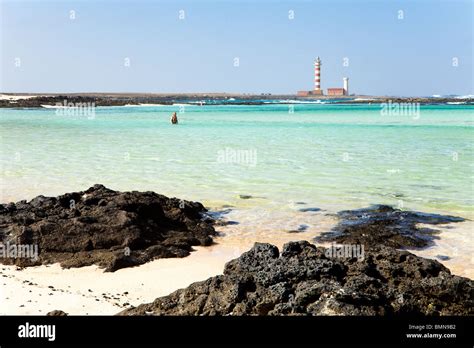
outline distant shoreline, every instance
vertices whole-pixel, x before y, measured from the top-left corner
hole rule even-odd
[[[2,93],[0,100],[0,108],[21,108],[42,107],[42,105],[54,105],[68,103],[92,103],[96,106],[117,106],[151,104],[172,105],[178,103],[191,103],[197,105],[265,105],[272,101],[278,100],[278,104],[294,104],[295,101],[302,102],[328,101],[332,104],[375,104],[392,102],[393,103],[419,103],[423,105],[432,104],[443,104],[450,103],[468,105],[474,105],[474,98],[470,97],[463,98],[459,97],[404,97],[382,96],[353,95],[349,96],[313,96],[303,97],[292,95],[250,94],[205,93],[93,93]]]

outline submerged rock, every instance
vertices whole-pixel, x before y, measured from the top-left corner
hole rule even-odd
[[[292,233],[298,233],[306,231],[309,227],[308,225],[304,224],[300,224],[297,229],[291,230],[287,232]]]
[[[239,197],[240,199],[244,199],[244,200],[253,198],[253,196],[249,195],[244,195],[240,194]]]
[[[304,241],[285,244],[281,253],[274,245],[257,243],[252,249],[226,264],[224,274],[195,283],[184,289],[178,290],[167,296],[157,298],[154,302],[122,311],[119,315],[400,315],[404,314],[441,315],[474,315],[474,282],[466,278],[451,275],[449,270],[438,262],[418,257],[410,253],[383,246],[366,252],[364,259],[348,258],[331,258],[326,256],[326,250]]]
[[[419,223],[436,225],[441,224],[464,221],[463,218],[458,217],[399,210],[385,205],[375,205],[368,208],[353,210],[341,211],[336,215],[342,220],[330,232],[326,232],[315,238],[316,242],[332,242],[348,244],[361,244],[369,248],[383,245],[398,248],[419,248],[432,245],[438,231],[433,229],[417,227]]]
[[[309,207],[311,208],[302,208],[297,210],[300,212],[318,212],[322,210],[319,208],[313,207]]]
[[[111,190],[101,185],[96,185],[85,191],[69,193],[56,197],[39,196],[28,202],[24,201],[0,205],[0,241],[5,245],[33,245],[38,247],[38,254],[36,259],[21,257],[0,258],[0,262],[28,266],[60,262],[63,267],[78,267],[96,264],[108,271],[139,265],[156,258],[183,257],[189,255],[193,245],[210,245],[215,232],[212,219],[203,219],[202,214],[207,210],[199,203],[170,198],[151,192],[120,192]]]
[[[440,260],[442,261],[446,261],[452,259],[448,256],[444,255],[436,255],[435,257]]]

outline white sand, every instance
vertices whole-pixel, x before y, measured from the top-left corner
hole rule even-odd
[[[18,100],[35,98],[38,96],[34,95],[33,96],[27,95],[12,95],[0,94],[0,100],[5,100],[16,101]]]
[[[58,264],[26,268],[20,271],[14,266],[0,266],[0,315],[10,314],[21,315],[43,315],[52,310],[59,309],[71,314],[102,314],[109,315],[116,314],[128,306],[123,306],[126,302],[134,306],[147,302],[151,302],[156,298],[170,293],[177,289],[185,287],[193,282],[203,280],[215,275],[222,273],[226,260],[223,253],[216,253],[214,248],[198,247],[196,252],[185,258],[179,259],[160,259],[138,267],[122,269],[112,273],[106,273],[94,266],[70,269],[62,269]],[[106,299],[102,294],[111,298]],[[30,281],[36,285],[29,285]]]
[[[30,267],[20,270],[15,266],[0,266],[0,315],[10,314],[21,315],[43,315],[50,311],[58,309],[74,315],[89,314],[100,315],[98,314],[110,315],[115,314],[126,308],[125,303],[135,306],[153,301],[158,297],[167,295],[178,289],[186,287],[195,281],[201,281],[222,273],[226,262],[235,258],[251,248],[256,241],[272,243],[280,248],[287,242],[294,240],[311,240],[315,235],[314,229],[294,234],[283,231],[276,236],[275,231],[263,230],[251,233],[247,226],[238,225],[216,228],[225,231],[225,235],[214,238],[217,244],[207,247],[195,247],[196,251],[192,252],[190,256],[179,259],[159,259],[137,267],[122,269],[112,273],[105,273],[96,266],[68,269],[63,269],[57,264],[46,266]],[[330,217],[327,222],[333,224],[334,218]],[[320,226],[322,231],[329,226]],[[109,297],[105,299],[102,293]]]

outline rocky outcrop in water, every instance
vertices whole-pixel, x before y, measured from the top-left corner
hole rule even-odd
[[[111,190],[101,185],[96,185],[85,191],[69,193],[56,197],[38,196],[29,202],[25,201],[0,205],[0,241],[3,245],[24,246],[36,246],[38,254],[36,259],[29,257],[8,257],[0,258],[0,262],[22,266],[28,266],[58,262],[64,267],[78,267],[96,264],[108,271],[139,265],[156,258],[183,257],[189,255],[193,245],[210,245],[215,231],[212,224],[214,220],[201,216],[207,210],[199,203],[170,198],[151,192],[120,192]]]
[[[327,249],[317,247],[307,242],[292,242],[285,245],[281,253],[274,245],[256,243],[251,250],[226,264],[223,274],[191,285],[185,289],[178,290],[167,296],[158,298],[154,302],[122,311],[119,315],[401,315],[405,314],[442,315],[474,315],[474,282],[466,278],[451,275],[449,270],[438,262],[418,257],[406,251],[400,251],[384,246],[367,251],[363,258],[333,258],[327,256]]]
[[[429,224],[434,225],[465,221],[463,218],[458,217],[409,211],[404,211],[384,205],[375,205],[368,208],[353,210],[341,211],[337,215],[341,221],[330,232],[326,232],[315,238],[316,242],[333,242],[343,244],[362,244],[367,248],[376,247],[382,245],[398,248],[419,248],[432,245],[437,236],[438,231],[433,229],[418,227],[417,224]]]
[[[310,101],[322,100],[333,103],[356,104],[367,104],[392,103],[392,105],[399,103],[409,103],[413,105],[417,103],[424,104],[440,104],[465,102],[468,106],[474,104],[474,98],[464,99],[453,97],[431,98],[410,98],[366,96],[339,96],[335,97],[329,96],[316,96],[302,97],[294,95],[248,94],[204,93],[157,94],[145,93],[142,94],[138,93],[129,94],[125,93],[115,93],[111,94],[99,93],[88,93],[86,94],[62,94],[26,95],[34,98],[13,100],[5,99],[0,99],[0,108],[25,108],[40,107],[43,105],[62,105],[72,103],[76,105],[83,103],[92,103],[96,106],[122,106],[126,105],[155,104],[171,105],[179,103],[189,103],[199,105],[204,101],[206,105],[265,105],[265,103],[278,101],[279,104],[293,104],[293,100]],[[16,94],[10,94],[13,98]]]

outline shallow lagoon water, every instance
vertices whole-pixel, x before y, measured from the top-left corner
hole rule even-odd
[[[225,217],[236,223],[220,229],[225,236],[218,238],[222,243],[248,244],[254,241],[275,241],[291,239],[308,239],[332,226],[336,219],[326,214],[381,203],[407,209],[473,218],[474,123],[472,106],[460,105],[421,106],[419,115],[384,115],[378,105],[297,104],[293,105],[272,104],[255,106],[219,105],[199,106],[193,105],[122,107],[96,107],[94,117],[61,115],[54,109],[0,109],[1,202],[30,199],[37,195],[54,195],[85,189],[98,182],[117,190],[152,190],[163,194],[202,202],[213,210],[229,209]],[[457,273],[472,275],[473,225],[471,221],[444,227],[435,247],[421,252],[431,257],[442,254],[452,257],[445,264],[455,268]],[[168,119],[173,111],[178,112],[179,125],[171,125]]]

